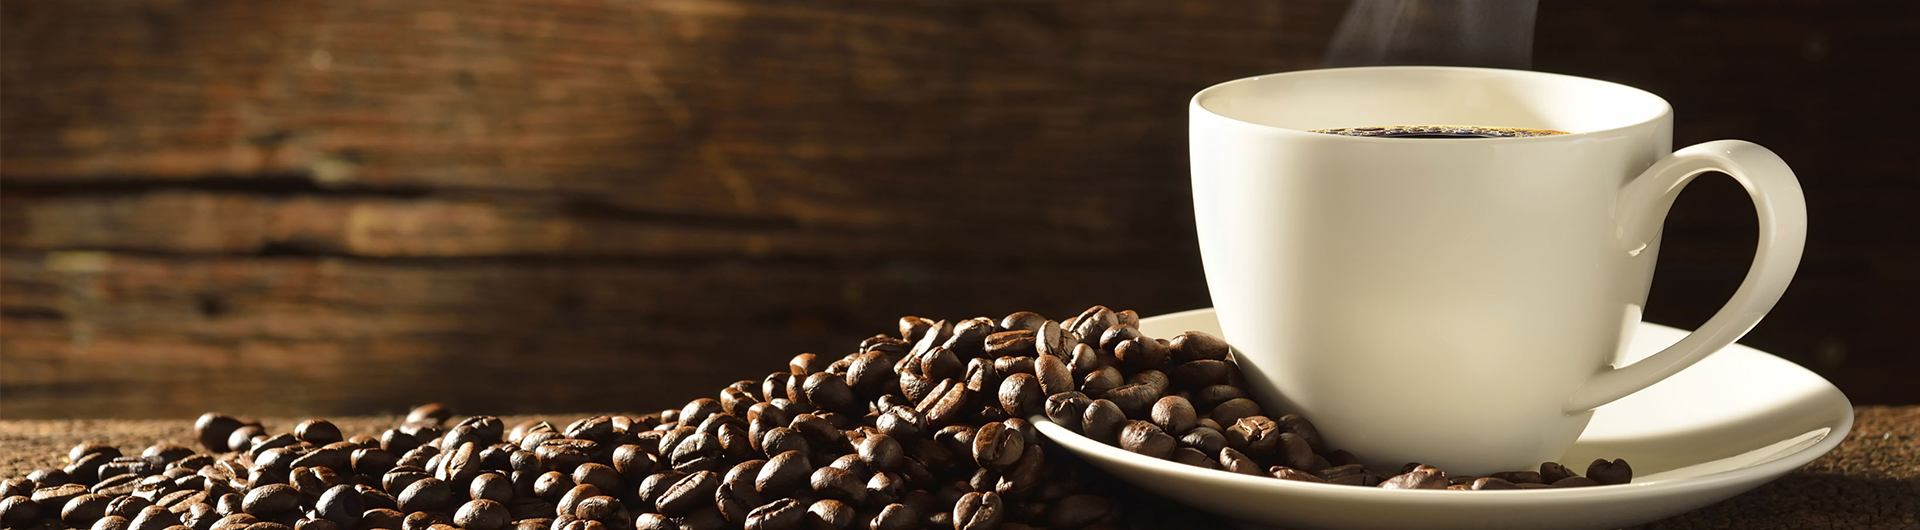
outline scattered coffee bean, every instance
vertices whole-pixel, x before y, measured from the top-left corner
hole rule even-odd
[[[1623,459],[1617,459],[1610,461],[1603,459],[1596,459],[1587,469],[1586,476],[1601,484],[1611,485],[1629,483],[1632,477],[1632,470],[1629,464]]]

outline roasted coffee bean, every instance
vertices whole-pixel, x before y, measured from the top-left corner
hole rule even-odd
[[[942,346],[950,350],[956,355],[963,359],[977,358],[983,354],[986,338],[992,334],[1000,331],[996,322],[983,316],[958,322],[953,327],[952,336]]]
[[[789,428],[805,437],[811,446],[816,449],[831,449],[841,447],[845,440],[845,436],[841,429],[835,426],[832,421],[821,415],[811,414],[800,414],[795,416]]]
[[[353,528],[359,521],[366,508],[361,494],[354,486],[342,484],[327,489],[314,504],[314,510],[317,515],[347,528]]]
[[[1402,474],[1388,478],[1380,483],[1378,487],[1389,489],[1446,489],[1450,483],[1444,473],[1437,469],[1430,466],[1420,465]]]
[[[455,494],[449,485],[445,482],[437,479],[429,478],[416,481],[406,487],[396,498],[398,505],[399,511],[409,513],[419,511],[430,511],[443,510],[454,506]]]
[[[720,477],[712,471],[700,471],[687,475],[676,482],[663,493],[655,501],[659,513],[673,517],[687,515],[703,504],[710,508],[712,507],[712,500],[720,482]]]
[[[1542,482],[1549,484],[1554,484],[1561,480],[1572,477],[1579,476],[1575,473],[1558,462],[1544,462],[1540,465],[1539,472]]]
[[[986,493],[970,492],[964,495],[955,503],[951,516],[952,523],[955,530],[985,530],[999,527],[1003,519],[1006,504],[997,493],[990,492]]]
[[[1258,404],[1247,398],[1234,398],[1216,405],[1209,413],[1209,418],[1224,426],[1230,426],[1242,418],[1262,415],[1262,411]]]
[[[1109,391],[1104,399],[1114,402],[1128,417],[1142,418],[1149,417],[1152,407],[1163,395],[1162,389],[1146,384],[1127,384]]]
[[[655,513],[643,513],[638,516],[634,523],[635,530],[677,530],[681,528],[680,525],[674,522],[668,517]],[[542,526],[542,530],[546,528]]]
[[[1064,329],[1060,324],[1051,321],[1047,321],[1042,323],[1035,329],[1034,342],[1035,351],[1037,356],[1059,358],[1064,361],[1073,356],[1073,348],[1079,344],[1079,338],[1069,330]]]
[[[211,528],[223,528],[232,525],[237,525],[241,528],[254,523],[260,522],[258,518],[248,514],[240,513],[225,516],[217,520],[212,524]]]
[[[1213,360],[1196,360],[1176,365],[1168,372],[1175,384],[1183,388],[1203,388],[1207,386],[1228,384],[1232,379],[1233,365],[1225,361]]]
[[[1043,355],[1034,360],[1036,381],[1044,395],[1051,396],[1066,392],[1076,391],[1073,374],[1063,359],[1057,356]]]
[[[1120,342],[1114,350],[1115,358],[1125,366],[1135,369],[1143,369],[1161,365],[1168,359],[1168,347],[1163,343],[1153,338],[1139,337]]]
[[[573,516],[576,512],[579,503],[589,498],[599,496],[603,494],[601,490],[590,484],[579,484],[562,495],[560,499],[554,503],[556,516]]]
[[[1113,360],[1110,356],[1105,356],[1095,347],[1076,342],[1071,348],[1065,359],[1075,378],[1082,384],[1086,383],[1086,378],[1096,371],[1109,366]]]
[[[885,390],[890,381],[897,381],[897,374],[892,367],[893,355],[902,355],[905,351],[895,354],[880,350],[869,350],[858,355],[851,364],[844,379],[849,386],[860,396],[872,396]]]
[[[958,378],[964,375],[965,364],[956,353],[944,347],[936,347],[918,356],[919,374],[927,378],[935,381]]]
[[[165,469],[168,465],[192,455],[196,453],[190,448],[172,443],[160,443],[149,447],[142,453],[142,459],[155,469]],[[49,470],[60,473],[59,480],[53,481],[34,479],[44,486],[50,483],[64,483],[66,478],[65,473],[55,469],[49,468]],[[34,478],[31,474],[28,478]]]
[[[617,491],[622,483],[620,475],[611,468],[602,464],[590,462],[578,465],[571,476],[575,484],[590,484],[605,492]]]
[[[1325,479],[1308,472],[1284,466],[1274,466],[1269,469],[1269,474],[1276,478],[1287,480],[1326,483]]]
[[[1119,370],[1115,367],[1107,366],[1093,370],[1084,377],[1080,384],[1080,391],[1091,397],[1106,397],[1107,393],[1124,384],[1124,380]]]
[[[246,494],[242,502],[242,508],[244,512],[258,517],[267,517],[279,514],[289,510],[296,509],[300,503],[300,495],[298,490],[285,484],[269,484],[254,487]]]
[[[1081,433],[1102,443],[1114,444],[1127,419],[1118,406],[1106,399],[1099,399],[1093,401],[1086,406],[1083,416]]]
[[[72,527],[78,528],[91,526],[98,519],[106,515],[107,508],[113,499],[109,496],[98,494],[82,494],[71,499],[64,504],[59,514],[61,521]]]
[[[1519,489],[1520,487],[1515,484],[1502,479],[1491,477],[1482,477],[1474,480],[1470,485],[1470,490],[1496,490]]]
[[[199,417],[195,422],[194,429],[197,441],[209,451],[217,453],[230,451],[228,441],[233,432],[244,424],[237,419],[217,412],[208,412]],[[77,460],[80,455],[70,454],[70,458]],[[120,456],[116,449],[113,456]]]
[[[1041,388],[1036,378],[1030,373],[1014,373],[1003,380],[998,390],[998,396],[1001,407],[1012,417],[1025,417],[1042,412],[1043,400]]]
[[[1250,455],[1261,457],[1274,454],[1290,433],[1281,432],[1277,423],[1264,416],[1250,416],[1241,419],[1232,424],[1224,434],[1228,445]],[[1295,467],[1305,462],[1293,462],[1293,458],[1304,458],[1311,455],[1311,449],[1307,447],[1303,439],[1298,439],[1298,446],[1286,446],[1287,465]],[[1307,456],[1297,455],[1294,451],[1304,451]]]
[[[582,500],[575,505],[573,513],[574,517],[583,520],[589,520],[606,522],[625,523],[629,516],[628,512],[622,504],[611,496],[602,495],[587,498]]]
[[[857,399],[852,388],[843,377],[819,371],[808,376],[803,384],[807,399],[815,405],[825,410],[849,412],[864,409],[864,404]]]
[[[891,503],[881,508],[871,521],[869,528],[873,530],[911,530],[917,527],[920,522],[919,514],[914,507],[900,503]]]
[[[344,436],[337,426],[325,419],[309,419],[297,425],[294,430],[294,436],[299,440],[318,446],[322,446],[344,440]]]
[[[1630,483],[1632,475],[1632,469],[1625,459],[1617,459],[1610,461],[1603,459],[1596,459],[1587,469],[1586,476],[1599,483],[1609,485]]]
[[[1090,346],[1099,347],[1099,341],[1103,333],[1118,323],[1113,312],[1103,306],[1092,306],[1073,319],[1073,332],[1081,338],[1082,342]]]
[[[1130,420],[1124,426],[1119,436],[1119,446],[1131,452],[1164,459],[1169,457],[1178,445],[1175,439],[1163,432],[1160,428],[1149,422],[1137,420]]]
[[[905,458],[904,449],[893,436],[883,433],[878,433],[866,437],[857,447],[857,454],[872,466],[874,470],[887,471],[897,469]]]
[[[467,490],[469,499],[487,499],[502,503],[510,502],[514,495],[514,487],[507,477],[498,473],[488,472],[479,475],[469,482]]]
[[[1266,474],[1257,462],[1243,453],[1231,447],[1219,449],[1216,461],[1222,469],[1232,472],[1257,476],[1262,476]]]
[[[0,526],[7,528],[25,528],[41,517],[41,507],[27,497],[19,495],[11,495],[0,500]]]
[[[128,518],[117,516],[107,516],[98,520],[91,526],[91,530],[128,530],[131,526],[131,522]]]
[[[1106,352],[1111,353],[1115,352],[1123,342],[1137,339],[1142,337],[1137,327],[1114,325],[1101,332],[1097,346]],[[1134,369],[1144,368],[1151,365],[1135,365]]]
[[[1178,396],[1166,396],[1159,399],[1151,408],[1150,415],[1155,425],[1161,428],[1164,432],[1174,435],[1182,435],[1194,429],[1198,424],[1198,414],[1186,398]]]
[[[403,525],[406,516],[394,509],[384,508],[375,508],[368,510],[361,515],[361,521],[357,528],[375,528],[393,530],[399,530]]]
[[[1330,483],[1370,487],[1379,485],[1385,478],[1371,471],[1365,470],[1360,464],[1350,464],[1324,470],[1319,474]]]
[[[1173,361],[1177,363],[1184,363],[1200,360],[1225,360],[1229,352],[1228,344],[1223,340],[1217,337],[1206,333],[1195,331],[1188,331],[1171,339],[1169,346],[1169,353]]]
[[[821,499],[810,505],[803,519],[808,527],[818,530],[839,530],[851,528],[855,517],[855,511],[853,507],[844,502],[834,499]]]
[[[897,502],[905,492],[907,479],[896,473],[884,472],[873,473],[864,486],[866,491],[865,495],[868,502],[872,505],[882,505]]]
[[[641,501],[638,506],[645,512],[647,505],[654,505],[653,509],[657,510],[657,503],[673,486],[689,474],[674,470],[666,470],[649,476],[641,481],[634,494],[636,500]]]
[[[752,509],[747,516],[744,526],[749,530],[796,530],[800,528],[806,515],[807,507],[800,502],[790,498],[782,498]]]
[[[451,517],[443,513],[423,511],[409,513],[404,519],[401,526],[403,530],[445,530],[434,527],[440,525],[448,525],[452,523]]]
[[[984,354],[991,357],[1009,357],[1032,356],[1037,355],[1036,345],[1037,335],[1035,331],[1024,329],[997,332],[986,337],[984,344]]]
[[[0,498],[16,496],[29,496],[37,486],[30,480],[23,477],[16,477],[0,481]]]
[[[1029,447],[1017,461],[1000,475],[998,482],[992,489],[1007,499],[1026,499],[1040,484],[1048,479],[1046,475],[1044,451],[1037,447]]]
[[[68,502],[75,498],[88,493],[88,487],[78,484],[59,484],[37,488],[28,496],[33,502],[41,507],[44,514],[50,516],[56,515],[58,511]],[[162,477],[148,477],[152,478],[158,478],[161,484],[171,485]],[[48,482],[54,482],[50,476]],[[37,480],[33,482],[41,482]]]
[[[967,412],[972,393],[962,384],[958,384],[953,380],[945,380],[940,383],[917,410],[930,427],[944,427],[959,419],[961,415]]]
[[[599,449],[598,443],[592,441],[576,439],[552,439],[541,443],[535,451],[546,469],[563,472],[569,472],[578,465],[593,460]]]
[[[1523,484],[1527,483],[1546,484],[1540,472],[1536,471],[1512,471],[1510,472],[1500,472],[1489,474],[1493,478],[1498,478],[1514,484]]]
[[[1085,395],[1076,391],[1070,391],[1051,394],[1047,399],[1045,407],[1045,413],[1051,422],[1076,432],[1082,432],[1086,407],[1091,404],[1091,400]]]
[[[343,530],[340,526],[330,521],[322,519],[302,519],[292,527],[295,530]]]
[[[998,470],[1011,465],[1019,460],[1026,448],[1027,442],[1021,433],[1008,427],[1004,422],[985,423],[976,431],[971,444],[971,452],[976,463],[984,468]]]
[[[991,361],[985,358],[975,358],[967,361],[967,366],[963,378],[966,388],[974,395],[996,396],[1002,378]]]
[[[142,509],[154,504],[143,498],[127,495],[113,498],[106,507],[105,515],[116,515],[130,519],[138,515]]]
[[[1048,321],[1043,315],[1029,311],[1018,311],[1002,318],[999,322],[999,328],[1008,331],[1022,330],[1029,331],[1035,331]]]
[[[174,526],[181,525],[182,521],[179,515],[159,506],[150,506],[143,509],[136,517],[132,518],[128,526],[129,530],[164,530]]]
[[[396,429],[391,429],[381,433],[379,443],[380,449],[395,455],[402,454],[412,450],[420,445],[419,440],[410,434]]]
[[[1590,478],[1577,476],[1572,476],[1553,482],[1551,486],[1557,488],[1598,486],[1603,484]]]
[[[812,492],[822,497],[837,499],[858,503],[865,501],[865,478],[839,468],[831,467],[823,467],[814,471],[811,476],[810,483]]]

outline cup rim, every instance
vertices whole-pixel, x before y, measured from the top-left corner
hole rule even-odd
[[[1615,82],[1557,73],[1494,68],[1447,66],[1364,66],[1356,67],[1322,68],[1289,71],[1245,77],[1214,84],[1195,93],[1188,106],[1209,117],[1266,130],[1279,131],[1283,134],[1301,134],[1332,141],[1400,142],[1405,139],[1315,133],[1304,130],[1253,122],[1229,116],[1206,107],[1200,102],[1207,96],[1233,86],[1258,82],[1264,79],[1328,74],[1338,72],[1379,71],[1390,70],[1476,72],[1557,78],[1604,85],[1647,97],[1659,104],[1659,109],[1648,118],[1608,128],[1584,131],[1570,131],[1565,134],[1526,137],[1466,138],[1430,138],[1420,143],[1427,145],[1442,142],[1458,142],[1467,141],[1478,143],[1541,142],[1569,141],[1641,127],[1670,118],[1673,113],[1671,104],[1663,98],[1646,90]]]

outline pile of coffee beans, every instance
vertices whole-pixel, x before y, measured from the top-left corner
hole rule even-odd
[[[1293,413],[1270,418],[1249,395],[1227,343],[1212,335],[1191,330],[1169,340],[1142,336],[1133,311],[1113,312],[1098,306],[1062,323],[1038,322],[1032,332],[1008,331],[988,336],[988,345],[1026,339],[1034,343],[1034,380],[1007,378],[1001,389],[1002,399],[1029,400],[1036,394],[1046,394],[1044,412],[1052,422],[1101,442],[1137,453],[1209,469],[1289,480],[1396,489],[1490,490],[1588,486],[1628,483],[1633,472],[1625,460],[1595,460],[1583,478],[1557,462],[1544,462],[1538,471],[1500,472],[1486,477],[1450,476],[1434,467],[1411,462],[1391,477],[1365,468],[1352,453],[1328,447],[1310,421]]]
[[[104,444],[83,443],[71,449],[65,469],[49,468],[0,483],[0,526],[7,528],[91,528],[99,530],[331,530],[354,529],[437,530],[866,529],[1004,529],[1215,528],[1223,521],[1147,494],[1099,473],[1041,438],[1027,418],[1040,414],[1044,400],[1035,366],[1039,331],[1061,327],[1030,312],[997,321],[985,318],[954,322],[902,318],[899,336],[876,335],[842,358],[800,354],[783,369],[758,380],[743,380],[679,407],[645,415],[588,417],[563,425],[540,422],[510,425],[491,415],[454,420],[451,411],[436,405],[421,407],[394,429],[350,436],[325,419],[306,420],[285,432],[218,413],[207,413],[194,424],[200,450],[171,444],[156,444],[135,455]]]
[[[1203,467],[1286,479],[1399,488],[1493,489],[1625,483],[1632,473],[1624,461],[1596,462],[1585,478],[1551,462],[1540,470],[1452,480],[1432,467],[1413,465],[1391,478],[1364,469],[1346,452],[1326,449],[1310,423],[1294,414],[1270,420],[1248,396],[1225,342],[1197,331],[1166,340],[1141,336],[1136,313],[1097,306],[1060,323],[1031,312],[951,322],[902,317],[898,335],[875,335],[839,359],[803,353],[760,380],[742,380],[674,409],[636,416],[596,415],[561,426],[539,421],[510,426],[493,416],[460,419],[438,404],[419,407],[394,429],[350,436],[325,419],[306,420],[287,433],[218,413],[204,414],[194,426],[200,450],[162,443],[131,456],[110,445],[83,443],[71,449],[67,465],[0,482],[0,526],[7,528],[91,528],[95,530],[603,530],[712,529],[785,530],[1218,528],[1224,521],[1139,491],[1091,468],[1040,436],[1028,419],[1042,414],[1063,426],[1130,451]]]

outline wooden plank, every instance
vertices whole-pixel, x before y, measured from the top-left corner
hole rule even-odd
[[[1197,270],[1145,283],[1142,267],[1064,262],[1011,269],[989,263],[860,262],[828,265],[758,266],[728,261],[643,264],[610,262],[389,260],[318,258],[179,257],[97,252],[8,252],[0,261],[5,283],[0,284],[0,387],[0,417],[43,417],[76,414],[140,417],[189,415],[206,408],[250,404],[249,414],[346,412],[390,408],[421,400],[443,400],[508,411],[587,407],[604,399],[620,403],[691,399],[737,379],[762,377],[799,352],[845,353],[866,336],[893,331],[897,317],[907,314],[962,318],[1033,308],[1062,316],[1098,302],[1162,313],[1207,305]]]

